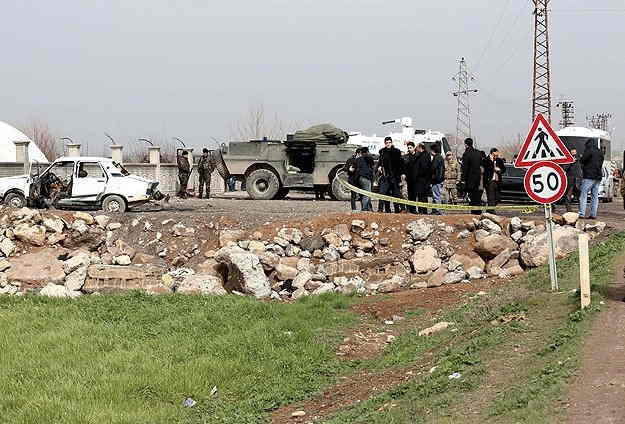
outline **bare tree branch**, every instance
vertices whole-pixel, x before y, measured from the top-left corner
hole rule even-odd
[[[285,138],[285,134],[290,131],[300,128],[296,123],[287,123],[281,119],[276,113],[272,118],[268,118],[263,104],[259,104],[251,107],[245,115],[238,121],[232,124],[230,130],[230,138],[237,141],[245,141],[264,138],[278,140]]]
[[[37,146],[50,162],[59,157],[63,153],[59,147],[60,145],[56,137],[49,128],[49,126],[44,122],[39,120],[33,119],[21,128],[21,131],[29,137]]]

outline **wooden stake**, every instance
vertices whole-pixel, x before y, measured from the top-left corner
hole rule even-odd
[[[581,308],[583,309],[589,306],[591,302],[590,287],[589,257],[588,242],[589,238],[587,234],[581,234],[578,236],[579,248],[580,279],[581,299]]]

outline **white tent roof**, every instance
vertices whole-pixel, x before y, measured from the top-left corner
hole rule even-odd
[[[31,162],[48,162],[48,160],[38,147],[26,135],[19,130],[4,122],[0,121],[0,162],[16,162],[16,147],[13,141],[31,141],[29,145],[29,158]]]

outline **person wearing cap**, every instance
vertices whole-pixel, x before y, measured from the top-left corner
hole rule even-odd
[[[188,198],[187,189],[188,182],[191,172],[190,164],[188,158],[188,151],[184,150],[177,157],[178,174],[180,186],[177,195],[180,198]]]
[[[214,171],[215,167],[215,161],[213,157],[209,152],[208,148],[204,148],[202,154],[200,158],[197,166],[199,181],[198,194],[198,198],[202,198],[203,190],[206,184],[206,199],[210,199],[211,176]]]

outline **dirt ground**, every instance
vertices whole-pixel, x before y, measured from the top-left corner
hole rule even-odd
[[[582,423],[607,424],[625,423],[625,301],[625,279],[624,274],[625,255],[617,268],[614,282],[609,288],[609,298],[606,305],[594,325],[585,341],[582,356],[582,364],[581,369],[572,386],[569,396],[567,408],[568,412],[568,422],[574,424]]]
[[[209,200],[199,199],[192,199],[182,200],[174,198],[169,205],[162,208],[147,206],[130,212],[129,215],[147,212],[156,219],[195,217],[199,215],[204,215],[213,219],[220,216],[224,216],[237,222],[240,228],[250,229],[259,227],[272,222],[295,219],[303,220],[329,213],[348,213],[350,209],[349,202],[331,201],[332,200],[319,201],[314,199],[314,195],[306,193],[292,193],[284,200],[250,200],[246,192],[235,192],[221,194]],[[606,222],[608,226],[617,229],[625,229],[625,212],[622,199],[617,199],[612,203],[599,204],[599,220]],[[528,217],[543,218],[545,213],[540,210],[536,213],[521,216]],[[515,212],[503,211],[502,215],[511,217],[519,214]],[[563,206],[556,207],[556,213],[564,213]],[[450,212],[446,215],[463,215],[455,212]],[[377,211],[377,201],[373,201],[373,206]]]

